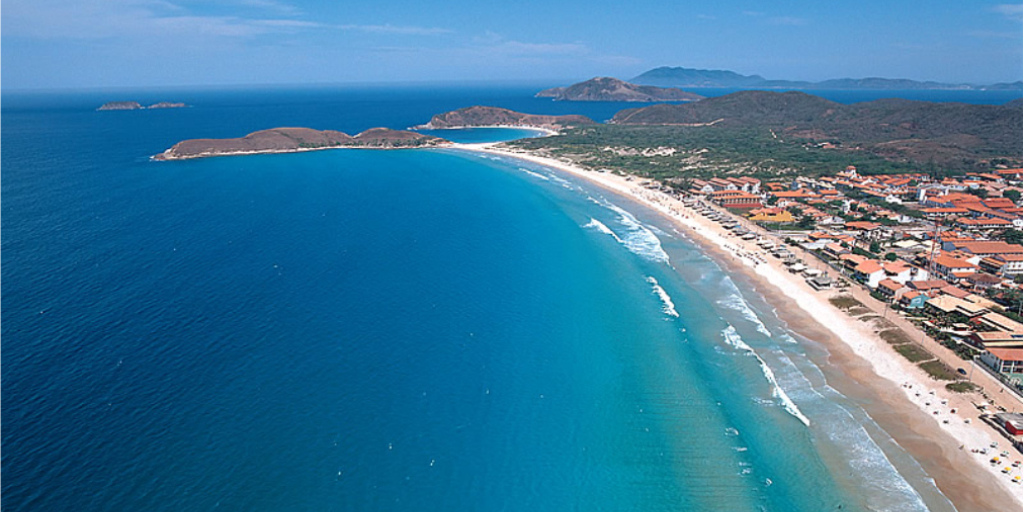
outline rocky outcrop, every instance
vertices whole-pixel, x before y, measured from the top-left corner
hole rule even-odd
[[[154,156],[155,160],[174,160],[219,156],[292,152],[345,147],[356,148],[396,149],[439,146],[449,144],[446,140],[413,132],[394,130],[386,128],[374,128],[353,136],[335,130],[317,130],[309,128],[293,128],[286,127],[258,131],[239,138],[217,139],[189,139],[176,144],[164,152]]]
[[[592,120],[582,115],[564,115],[560,116],[527,114],[497,107],[473,106],[436,115],[427,124],[415,127],[419,129],[440,129],[493,126],[522,127],[533,127],[554,130],[576,126],[597,124]]]

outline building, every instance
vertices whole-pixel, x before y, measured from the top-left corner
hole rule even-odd
[[[999,422],[1007,432],[1014,436],[1021,436],[1024,431],[1024,413],[1018,412],[1012,413],[1000,413],[996,414],[996,417]]]
[[[924,307],[929,297],[924,293],[914,290],[903,293],[904,294],[898,298],[898,303],[902,308],[910,310],[911,309],[920,309]]]
[[[931,309],[944,314],[950,314],[957,313],[971,319],[981,316],[989,312],[987,308],[979,304],[974,303],[949,295],[944,294],[928,300],[925,304]]]
[[[993,274],[1011,278],[1014,276],[1024,274],[1024,253],[1017,253],[1015,254],[1001,254],[983,258],[979,263],[979,267],[984,270]]]
[[[975,331],[967,339],[969,343],[980,349],[999,348],[1020,348],[1024,347],[1024,340],[1020,333],[1013,333],[1005,331]]]
[[[1024,361],[1024,349],[1020,348],[990,348],[981,354],[980,358],[982,362],[997,372],[1003,374],[1017,374],[1022,373]]]
[[[853,268],[853,275],[854,279],[873,289],[878,287],[880,281],[886,277],[885,272],[881,264],[876,260],[867,259]]]
[[[988,313],[978,318],[978,323],[990,330],[1008,332],[1021,336],[1024,331],[1024,325],[998,313]]]
[[[954,257],[946,253],[942,253],[933,260],[934,273],[948,280],[955,280],[960,278],[959,274],[974,272],[977,270],[977,266],[964,259]]]
[[[890,301],[898,299],[902,292],[908,289],[902,284],[890,278],[879,280],[876,290],[879,294],[885,297]]]

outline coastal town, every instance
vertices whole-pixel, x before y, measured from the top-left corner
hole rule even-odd
[[[830,331],[840,344],[871,364],[874,373],[898,387],[912,406],[932,419],[933,436],[950,435],[943,448],[952,466],[977,463],[990,477],[964,485],[981,488],[992,483],[1018,494],[1022,478],[1022,355],[1021,292],[1022,288],[1021,201],[1022,168],[1008,168],[938,180],[925,173],[862,176],[853,166],[831,175],[764,181],[749,176],[703,179],[657,180],[606,169],[587,169],[571,159],[518,148],[466,144],[466,149],[485,151],[555,167],[632,198],[676,221],[684,234],[756,278],[792,299],[799,310]],[[886,385],[869,379],[860,383],[886,390]]]
[[[785,261],[791,272],[805,274],[808,285],[818,289],[850,284],[868,293],[869,299],[911,320],[937,342],[966,362],[975,361],[1020,396],[1022,369],[1021,277],[1024,272],[1024,250],[1022,246],[1021,169],[1000,169],[985,173],[968,173],[960,179],[933,180],[926,174],[862,176],[851,166],[837,175],[766,183],[751,177],[692,180],[687,196],[718,206],[727,225],[742,237],[755,240],[759,235],[752,225],[782,241],[772,253]],[[819,270],[819,261],[843,278],[840,284]]]

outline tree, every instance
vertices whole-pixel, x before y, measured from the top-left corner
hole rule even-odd
[[[968,193],[976,196],[983,199],[988,197],[988,191],[985,189],[980,187],[975,189],[968,188],[966,191]]]
[[[890,252],[885,254],[884,259],[888,261],[893,262],[897,260],[898,258],[895,252]]]
[[[1021,230],[1012,228],[1004,230],[999,237],[1005,242],[1009,244],[1013,244],[1018,245],[1022,244],[1022,234]]]
[[[773,195],[768,198],[767,203],[768,205],[773,206],[778,203],[778,197],[777,197]]]
[[[1003,197],[1012,200],[1016,205],[1021,199],[1021,191],[1016,190],[1012,189],[1007,189],[1002,192]]]
[[[876,253],[880,252],[881,246],[878,241],[876,241],[870,243],[869,248],[869,252]]]

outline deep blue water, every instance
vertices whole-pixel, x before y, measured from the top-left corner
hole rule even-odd
[[[294,125],[357,131],[374,126],[404,127],[424,122],[434,113],[473,104],[491,104],[540,113],[575,113],[608,118],[618,105],[557,103],[528,97],[521,89],[456,89],[184,91],[112,97],[91,94],[4,97],[2,121],[2,265],[3,508],[10,510],[768,510],[791,511],[951,508],[921,469],[855,404],[828,386],[812,355],[824,349],[791,334],[761,297],[733,281],[698,248],[653,213],[551,170],[456,150],[348,150],[166,162],[147,160],[181,138],[236,135],[271,126]],[[196,105],[179,111],[94,112],[96,103],[115,99],[180,100]],[[502,130],[456,133],[454,139],[475,141],[530,134]]]

